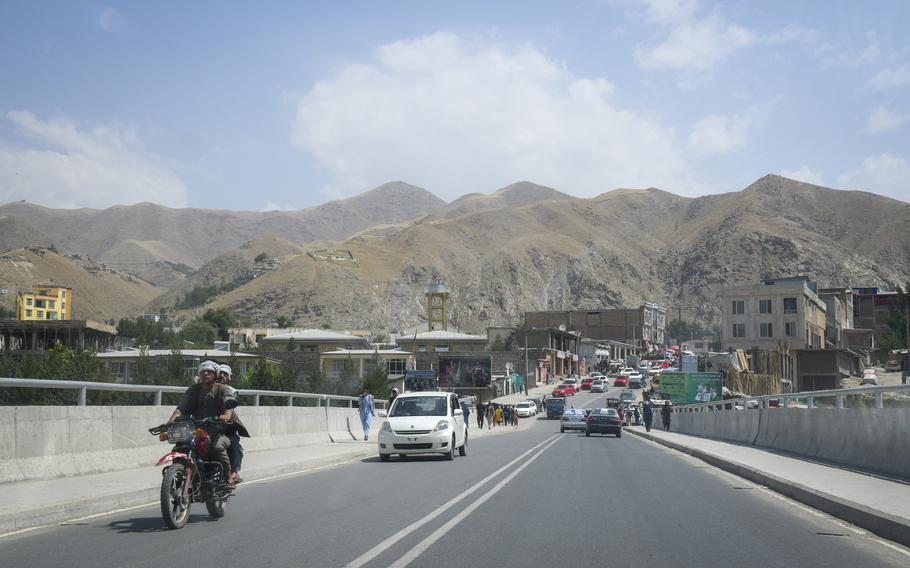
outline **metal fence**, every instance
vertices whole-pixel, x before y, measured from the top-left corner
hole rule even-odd
[[[31,388],[73,390],[78,391],[77,405],[86,406],[87,391],[129,392],[138,393],[154,393],[154,405],[162,405],[162,393],[174,393],[181,394],[186,391],[186,387],[161,385],[142,385],[77,381],[9,378],[0,378],[0,387]],[[261,397],[270,397],[287,398],[287,406],[294,406],[295,399],[314,401],[314,406],[333,406],[354,408],[359,399],[355,397],[312,393],[242,389],[237,391],[240,397],[252,397],[252,406],[259,406]],[[387,401],[378,399],[374,401],[377,408],[385,408]]]
[[[789,408],[816,409],[831,408],[835,409],[856,408],[884,408],[888,406],[910,406],[910,385],[883,385],[841,389],[823,390],[730,399],[714,402],[689,404],[674,406],[673,412],[699,412],[733,410],[747,410],[765,408]]]

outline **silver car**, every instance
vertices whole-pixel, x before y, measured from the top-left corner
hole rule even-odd
[[[586,429],[586,418],[587,414],[584,410],[572,408],[565,409],[561,419],[560,432],[564,433],[567,430],[580,430],[582,431]]]

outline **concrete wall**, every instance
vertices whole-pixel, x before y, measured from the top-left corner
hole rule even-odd
[[[771,408],[761,409],[682,413],[674,413],[671,418],[671,431],[691,435],[713,438],[781,451],[872,472],[904,478],[910,477],[910,408],[874,408],[832,409]],[[655,411],[655,427],[663,428],[659,411]]]
[[[165,421],[173,409],[162,406],[113,406],[109,407],[77,406],[29,406],[25,407],[0,407],[0,483],[83,474],[152,465],[172,447],[148,433],[148,429]],[[253,437],[243,439],[244,449],[251,451],[300,446],[308,444],[349,441],[363,434],[356,409],[315,407],[260,407],[239,407],[238,412]]]

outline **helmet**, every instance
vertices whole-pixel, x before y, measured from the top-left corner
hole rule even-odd
[[[211,371],[217,377],[219,370],[219,365],[209,360],[207,360],[202,362],[199,366],[198,371],[198,375],[201,375],[205,371]]]
[[[230,381],[232,377],[232,370],[230,366],[226,364],[219,365],[219,369],[218,373],[226,373],[228,376],[227,380]]]

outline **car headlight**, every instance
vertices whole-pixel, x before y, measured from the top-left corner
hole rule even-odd
[[[387,421],[385,422],[384,422],[381,428],[382,431],[391,432],[392,430],[390,423]]]
[[[448,429],[449,428],[449,424],[448,420],[440,420],[434,429],[434,432],[443,431]]]

